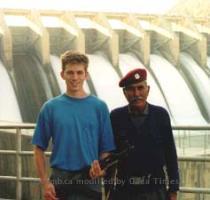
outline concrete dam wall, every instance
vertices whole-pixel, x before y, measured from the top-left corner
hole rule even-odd
[[[208,19],[202,18],[188,18],[180,17],[126,14],[79,12],[20,10],[6,9],[0,11],[0,57],[2,70],[6,71],[13,89],[13,94],[16,98],[16,106],[20,116],[15,118],[0,116],[2,121],[12,121],[35,122],[39,110],[45,100],[65,92],[65,86],[59,76],[61,68],[59,58],[64,51],[72,49],[86,53],[90,59],[90,77],[86,85],[87,90],[105,100],[110,109],[126,104],[126,100],[118,86],[118,82],[121,76],[131,69],[141,66],[146,67],[149,73],[149,84],[153,85],[149,97],[150,102],[164,106],[169,111],[173,124],[204,124],[210,122],[210,107],[208,101],[210,97],[210,70],[209,66],[210,48],[210,28]],[[184,96],[182,102],[178,102],[180,95]],[[4,102],[0,102],[0,108],[4,107]],[[1,79],[6,86],[6,81]],[[111,93],[108,98],[107,92]]]

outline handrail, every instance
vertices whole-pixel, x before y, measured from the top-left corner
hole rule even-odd
[[[193,156],[179,156],[178,159],[180,161],[184,161],[195,162],[193,161],[200,162],[210,162],[210,157],[205,157],[201,156],[203,157]],[[17,154],[17,151],[15,150],[0,150],[0,154],[15,155]],[[22,151],[18,154],[22,156],[27,155],[31,155],[31,156],[35,153],[32,151]],[[50,156],[51,154],[51,152],[45,152],[46,157],[47,156]]]
[[[35,128],[35,124],[9,124],[3,123],[5,124],[0,124],[0,130],[3,129],[16,129],[16,138],[17,136],[16,145],[16,150],[0,150],[0,154],[15,155],[16,155],[16,167],[17,165],[16,172],[16,176],[0,176],[0,180],[9,180],[16,181],[16,198],[17,200],[21,200],[22,196],[22,183],[23,181],[32,182],[38,182],[40,178],[30,177],[23,177],[21,172],[22,170],[22,166],[21,157],[25,155],[33,155],[33,151],[21,151],[21,135],[22,137],[21,129],[33,129]],[[210,189],[206,188],[186,187],[181,187],[179,192],[188,193],[197,193],[210,194]],[[210,158],[208,157],[183,156],[179,156],[179,161],[200,162],[210,162]],[[210,126],[206,125],[208,126],[172,126],[173,131],[174,130],[210,130]],[[52,152],[45,152],[45,153],[48,157],[51,153]]]
[[[180,187],[180,192],[187,193],[199,193],[206,194],[210,194],[210,189],[208,188],[203,188],[189,187]]]
[[[35,128],[36,124],[32,123],[5,123],[1,124],[0,122],[0,129],[18,129],[16,128],[25,129],[30,129]],[[197,126],[187,125],[172,125],[172,129],[175,130],[210,130],[210,125],[201,125]]]
[[[19,129],[17,128],[22,129],[34,129],[36,125],[37,124],[31,123],[10,123],[12,124],[7,123],[1,124],[0,122],[0,129]]]
[[[172,129],[175,130],[189,130],[187,131],[196,130],[210,130],[210,125],[199,126],[195,126],[189,125],[190,126],[186,125],[176,125],[172,126]]]

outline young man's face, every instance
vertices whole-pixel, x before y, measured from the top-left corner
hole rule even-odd
[[[129,86],[123,89],[124,93],[124,94],[129,103],[131,107],[135,109],[142,110],[145,108],[147,98],[149,93],[149,89],[150,89],[146,82],[147,81],[141,81],[143,82],[136,83]]]
[[[70,64],[72,63],[65,65],[65,71],[64,69],[61,73],[61,77],[65,80],[67,87],[67,91],[75,93],[76,92],[83,92],[83,88],[84,82],[87,78],[88,74],[86,69],[84,65],[85,64]]]

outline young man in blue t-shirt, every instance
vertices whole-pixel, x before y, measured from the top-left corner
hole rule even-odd
[[[96,178],[102,175],[102,171],[97,160],[106,157],[110,151],[115,149],[108,109],[105,103],[94,96],[87,94],[84,90],[84,83],[88,76],[87,67],[88,69],[88,56],[77,52],[67,51],[61,56],[62,66],[61,76],[66,84],[66,93],[56,97],[46,102],[41,109],[38,119],[32,142],[35,145],[34,152],[37,171],[43,186],[45,199],[49,200],[60,199],[101,199],[100,184],[96,180],[93,184],[90,179],[84,181],[81,177],[85,168],[92,166],[88,173],[91,178]],[[52,169],[52,173],[50,179],[48,178],[47,169],[44,152],[47,148],[50,140],[52,140],[52,154],[50,158],[50,164]]]

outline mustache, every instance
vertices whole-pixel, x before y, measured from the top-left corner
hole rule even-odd
[[[145,99],[141,96],[137,96],[139,97],[133,97],[130,101],[130,103],[132,103],[138,100],[142,100]]]

